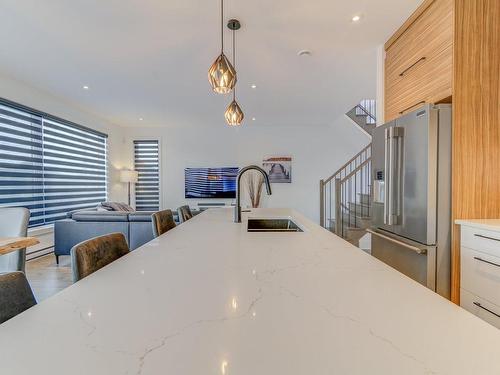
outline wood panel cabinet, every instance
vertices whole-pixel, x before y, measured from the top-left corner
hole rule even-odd
[[[500,179],[498,171],[500,163],[500,10],[500,0],[455,0],[453,108],[452,215],[452,219],[477,219],[500,218]],[[460,232],[455,225],[453,236],[452,253],[452,300],[459,303],[460,291]]]
[[[385,121],[389,121],[424,103],[434,103],[439,102],[452,95],[453,33],[453,0],[433,0],[426,3],[420,8],[418,16],[414,17],[409,24],[403,25],[403,30],[386,44],[385,73]]]

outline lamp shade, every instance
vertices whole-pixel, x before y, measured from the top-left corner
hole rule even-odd
[[[221,94],[226,94],[230,92],[234,87],[236,85],[237,79],[236,71],[225,55],[222,53],[211,66],[208,72],[208,79],[212,88],[216,93]]]
[[[240,126],[244,118],[244,114],[241,108],[236,101],[237,100],[233,100],[227,108],[225,114],[225,118],[228,125],[233,126]]]
[[[120,171],[120,181],[126,183],[134,183],[138,181],[138,172],[133,170],[124,170]]]

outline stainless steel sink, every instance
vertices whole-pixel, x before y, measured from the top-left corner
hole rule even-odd
[[[290,219],[286,218],[272,218],[266,219],[260,218],[249,218],[248,221],[247,231],[250,232],[303,232],[303,230],[295,223]]]

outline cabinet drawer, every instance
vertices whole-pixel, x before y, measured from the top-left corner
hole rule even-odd
[[[404,113],[415,109],[424,103],[435,103],[452,96],[453,66],[453,0],[435,0],[399,37],[386,51],[385,66],[385,121],[389,121],[400,116]]]
[[[466,290],[478,296],[495,304],[500,305],[500,258],[476,251],[462,246],[461,251],[461,287]]]
[[[434,56],[451,44],[453,40],[453,5],[452,0],[435,0],[404,32],[386,51],[386,77],[391,79],[408,74],[420,64]]]
[[[386,79],[386,95],[385,99],[386,117],[385,121],[389,121],[411,110],[415,109],[419,106],[425,103],[435,103],[451,95],[452,91],[452,45],[450,44],[445,50],[440,51],[438,55],[434,56],[425,61],[418,67],[406,76],[396,78],[391,82],[389,78]]]
[[[461,288],[460,299],[461,297],[461,306],[468,311],[496,327],[500,329],[500,307],[477,296]]]
[[[426,59],[421,61],[418,65],[415,65],[412,69],[402,76],[398,75],[393,77],[386,77],[386,89],[390,92],[394,92],[398,93],[402,91],[411,93],[411,91],[416,89],[415,85],[421,88],[426,88],[428,92],[434,91],[437,85],[435,81],[441,81],[445,78],[448,86],[451,87],[452,77],[452,63],[453,59],[452,44],[450,43],[442,49],[432,54],[426,55]]]
[[[500,257],[500,233],[484,229],[480,229],[462,225],[461,228],[461,246],[469,248],[477,251],[495,256]]]

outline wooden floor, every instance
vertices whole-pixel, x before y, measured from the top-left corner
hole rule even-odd
[[[39,302],[57,293],[72,284],[71,266],[70,257],[68,256],[61,256],[59,266],[56,263],[54,254],[50,254],[36,259],[27,261],[26,266],[26,274],[37,301]]]

